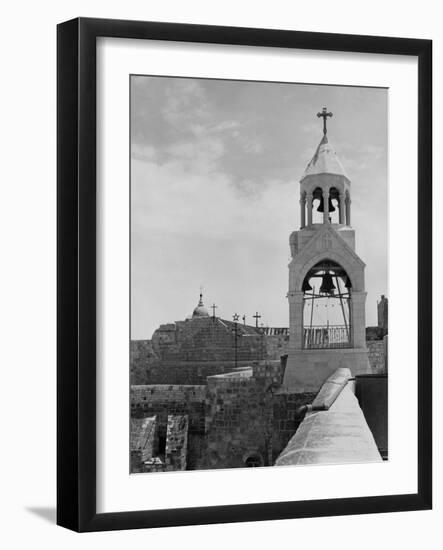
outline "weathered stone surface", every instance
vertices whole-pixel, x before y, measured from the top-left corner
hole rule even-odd
[[[154,333],[152,337],[152,344],[154,351],[161,361],[184,361],[203,362],[234,361],[237,353],[237,361],[247,361],[267,359],[265,336],[258,328],[238,323],[236,328],[234,322],[215,317],[200,317],[176,322],[172,324],[162,325]],[[237,346],[234,345],[237,338]]]
[[[167,385],[173,383],[179,385],[204,385],[208,376],[228,373],[234,371],[234,361],[215,362],[209,361],[204,362],[192,361],[164,361],[147,364],[144,370],[144,385]],[[255,362],[248,361],[238,361],[238,367],[248,367]],[[277,365],[280,362],[276,361]]]
[[[329,409],[347,384],[352,375],[350,369],[346,368],[339,368],[330,376],[322,386],[316,397],[312,403],[312,408],[320,408]]]
[[[288,442],[293,436],[303,419],[303,416],[298,416],[297,411],[303,406],[312,403],[316,395],[315,393],[288,393],[284,391],[278,390],[273,394],[273,422],[272,445],[272,464],[273,464]]]
[[[153,364],[158,361],[158,357],[153,350],[151,340],[131,340],[130,345],[130,376],[131,384],[142,384],[146,383],[146,373],[147,365]]]
[[[369,361],[371,368],[371,372],[375,374],[383,374],[387,372],[386,342],[384,338],[381,340],[373,340],[367,342],[368,348],[368,355]]]
[[[276,465],[337,464],[367,462],[378,462],[382,461],[372,434],[352,390],[352,383],[348,383],[334,402],[329,410],[308,413],[296,432],[276,461]]]
[[[169,415],[168,418],[165,457],[165,470],[170,471],[185,470],[187,463],[188,424],[188,419],[187,415]]]
[[[139,472],[144,471],[144,462],[152,458],[154,450],[156,431],[156,416],[140,418],[139,419],[131,418],[131,431],[130,438],[131,460],[131,472]]]
[[[176,385],[145,385],[141,386],[131,386],[131,418],[142,418],[148,416],[156,415],[158,427],[160,431],[166,433],[168,415],[187,415],[189,419],[189,430],[194,433],[203,434],[204,430],[206,387],[201,385],[188,385],[184,386]]]

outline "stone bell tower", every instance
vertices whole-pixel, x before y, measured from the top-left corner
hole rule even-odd
[[[333,115],[324,108],[317,116],[323,118],[323,136],[300,181],[300,229],[290,234],[290,246],[292,259],[289,265],[289,316],[290,336],[288,358],[283,384],[285,390],[298,392],[318,390],[323,382],[339,367],[347,367],[354,374],[370,373],[365,334],[365,303],[366,297],[364,277],[365,264],[355,252],[355,232],[351,225],[351,183],[327,137],[327,118]]]

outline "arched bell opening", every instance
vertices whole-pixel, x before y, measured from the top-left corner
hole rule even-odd
[[[323,191],[319,186],[312,192],[312,222],[315,224],[319,224],[323,223],[324,200],[323,199]]]
[[[304,279],[302,287],[303,295],[303,349],[321,349],[348,348],[352,347],[352,320],[351,316],[352,286],[351,280],[345,270],[336,262],[329,260],[322,260],[310,269]]]
[[[330,223],[335,224],[339,224],[339,213],[340,209],[339,198],[339,192],[337,188],[333,187],[329,189],[329,217]]]
[[[334,187],[324,191],[322,188],[318,187],[314,189],[312,196],[312,222],[320,224],[327,223],[327,222],[336,224],[340,223],[340,194],[338,189]],[[328,210],[327,217],[325,217],[325,199],[328,203]]]

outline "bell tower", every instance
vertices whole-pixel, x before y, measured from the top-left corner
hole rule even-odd
[[[316,391],[327,378],[339,367],[348,367],[354,375],[370,372],[366,343],[364,263],[355,252],[355,232],[351,225],[351,183],[327,136],[327,119],[333,115],[324,108],[316,115],[323,120],[323,136],[314,154],[300,180],[300,229],[290,234],[290,246],[292,259],[289,265],[289,316],[290,336],[288,358],[283,384],[285,389],[292,392]]]

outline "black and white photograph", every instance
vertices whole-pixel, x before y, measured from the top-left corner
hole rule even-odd
[[[443,85],[443,36],[439,4],[430,0],[403,4],[378,0],[362,5],[347,0],[304,2],[169,0],[162,2],[83,0],[59,2],[23,0],[2,6],[2,187],[1,204],[2,422],[0,547],[10,550],[51,549],[254,550],[319,547],[334,550],[439,548],[443,519],[443,483],[437,483],[443,448],[442,353],[443,184],[442,133]]]
[[[388,428],[388,111],[389,89],[304,83],[212,79],[134,74],[130,76],[130,334],[128,367],[130,383],[130,473],[135,474],[192,470],[369,463],[389,461]]]

